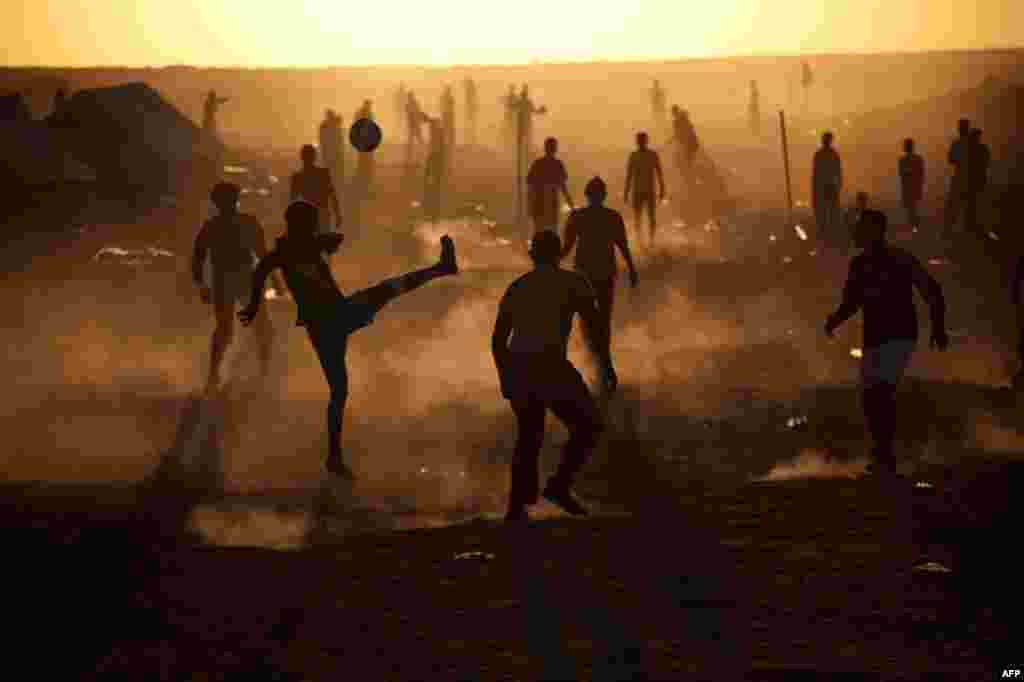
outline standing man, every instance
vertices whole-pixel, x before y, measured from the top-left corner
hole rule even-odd
[[[920,226],[920,218],[918,210],[918,206],[923,197],[923,192],[925,180],[925,164],[923,158],[914,151],[914,140],[908,137],[904,142],[904,155],[899,159],[898,170],[901,186],[901,198],[903,206],[906,211],[909,223],[915,232]]]
[[[676,152],[676,162],[686,193],[685,201],[691,202],[696,194],[696,157],[699,150],[699,141],[694,127],[687,111],[682,109],[677,105],[673,105],[672,109],[674,134],[672,139],[674,143]]]
[[[464,88],[466,116],[467,143],[474,147],[477,143],[477,131],[479,108],[479,103],[477,87],[476,83],[471,78],[467,77],[464,81]]]
[[[593,290],[584,276],[558,267],[561,245],[556,233],[544,230],[532,239],[530,254],[535,268],[511,284],[501,300],[492,338],[492,351],[504,397],[510,401],[517,420],[518,433],[511,475],[511,486],[506,521],[528,521],[527,507],[538,502],[539,482],[538,459],[544,436],[545,413],[550,409],[567,427],[570,437],[564,448],[560,465],[543,490],[542,496],[573,515],[586,515],[587,511],[571,493],[573,480],[595,445],[604,427],[600,412],[581,375],[567,358],[567,347],[574,316],[579,314],[592,333],[602,365],[607,368],[607,390],[612,393],[618,385]]]
[[[751,79],[750,84],[750,90],[748,112],[748,122],[749,128],[753,136],[760,137],[761,116],[760,107],[760,99],[757,81]]]
[[[953,174],[949,181],[945,205],[945,228],[946,236],[950,237],[959,220],[967,195],[967,184],[970,123],[969,119],[959,119],[958,124],[958,136],[950,145],[947,158],[949,163],[953,168]]]
[[[589,205],[570,213],[566,223],[564,244],[561,255],[564,260],[576,246],[575,269],[586,277],[595,291],[603,334],[610,346],[612,324],[611,320],[618,272],[615,255],[616,246],[622,255],[628,268],[631,288],[637,288],[638,276],[632,259],[622,215],[617,211],[604,205],[607,195],[606,183],[599,177],[594,177],[588,183],[584,192]],[[584,338],[593,356],[599,361],[601,354],[598,339],[593,339],[585,328]],[[603,380],[607,381],[606,375],[602,374]]]
[[[429,131],[429,149],[424,172],[424,194],[423,205],[429,219],[436,223],[441,217],[447,163],[447,152],[444,129],[440,119],[428,118]]]
[[[835,239],[832,229],[838,221],[841,189],[842,185],[842,173],[840,157],[833,147],[833,133],[825,132],[822,137],[822,145],[813,157],[813,166],[811,183],[813,207],[819,239]]]
[[[216,390],[220,384],[220,370],[226,352],[234,337],[234,325],[237,306],[245,303],[251,287],[254,260],[265,256],[267,252],[264,231],[258,220],[253,216],[239,212],[238,205],[241,190],[237,185],[221,182],[214,186],[210,196],[219,213],[205,222],[195,240],[192,262],[193,279],[200,292],[202,303],[214,305],[216,324],[211,340],[210,361],[206,386],[207,392]],[[266,311],[255,317],[255,331],[258,338],[260,367],[264,378],[269,375],[274,331]],[[212,264],[212,282],[207,283],[203,274],[208,254]],[[276,290],[284,291],[283,283],[275,279]]]
[[[557,235],[559,222],[560,194],[571,208],[575,208],[567,187],[567,172],[561,160],[556,157],[558,146],[557,138],[548,138],[544,144],[545,155],[532,163],[526,179],[527,189],[527,201],[534,224],[534,233],[550,229]]]
[[[446,165],[444,171],[446,177],[450,178],[455,147],[456,131],[455,122],[456,106],[456,102],[452,87],[448,84],[445,88],[441,97],[440,107],[443,131],[444,135],[444,145],[447,152],[445,156],[445,161]]]
[[[964,210],[965,230],[977,236],[983,236],[984,232],[978,222],[978,210],[981,197],[987,185],[991,154],[989,148],[982,141],[982,130],[974,128],[969,131],[967,162],[967,184]]]
[[[667,129],[667,94],[661,84],[656,78],[650,91],[650,95],[652,110],[652,114],[655,130],[660,135],[664,135]]]
[[[404,83],[401,81],[394,95],[393,105],[393,109],[396,117],[394,129],[398,132],[402,128],[406,127],[406,122],[408,101],[408,97]]]
[[[523,158],[532,158],[535,154],[533,143],[533,120],[535,115],[543,115],[547,113],[547,108],[543,106],[539,107],[535,106],[529,95],[528,85],[523,84],[518,104],[519,142],[523,150]]]
[[[665,198],[665,186],[660,159],[656,151],[648,147],[649,140],[646,132],[641,132],[636,135],[637,149],[630,154],[627,168],[624,203],[629,206],[631,190],[633,195],[634,228],[636,235],[640,234],[641,214],[645,206],[647,211],[650,237],[649,246],[653,247],[656,229],[656,204]],[[657,181],[659,191],[655,195],[655,177]]]
[[[301,150],[302,169],[293,174],[290,181],[289,204],[301,200],[305,201],[317,207],[321,232],[328,232],[340,229],[341,223],[340,203],[328,169],[316,165],[317,157],[316,148],[311,145],[304,145]]]
[[[208,94],[204,103],[203,130],[215,137],[219,138],[219,132],[217,118],[217,114],[221,106],[229,101],[231,98],[223,97],[218,97],[215,91],[211,90]]]
[[[344,186],[344,145],[342,127],[342,119],[334,110],[328,109],[319,129],[319,144],[325,167],[330,174],[335,186]]]
[[[908,365],[918,337],[918,326],[913,297],[914,288],[928,301],[932,326],[931,344],[942,351],[949,345],[945,325],[945,304],[941,287],[927,272],[916,257],[904,250],[887,245],[885,237],[887,222],[885,214],[875,210],[866,210],[855,232],[855,245],[864,251],[852,259],[841,305],[826,321],[825,332],[830,338],[835,329],[862,308],[864,312],[862,376],[863,384],[863,407],[868,427],[874,441],[872,470],[895,474],[893,445],[897,423],[895,416],[895,390]]]
[[[514,85],[510,85],[507,95],[503,96],[501,102],[504,114],[502,133],[503,147],[514,151],[514,145],[517,139],[517,127],[519,103],[519,99],[515,91]]]

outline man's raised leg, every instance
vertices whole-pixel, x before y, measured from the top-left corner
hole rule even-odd
[[[588,512],[572,495],[571,488],[576,475],[585,463],[604,429],[604,423],[597,406],[578,372],[573,367],[572,385],[566,385],[566,397],[550,402],[550,409],[566,426],[570,434],[569,440],[563,448],[562,459],[556,472],[549,480],[543,492],[544,497],[571,514],[585,516]]]
[[[373,287],[359,291],[350,297],[354,303],[369,305],[378,310],[397,297],[419,287],[436,278],[458,274],[458,268],[453,240],[447,235],[441,238],[441,257],[435,265],[386,280]]]

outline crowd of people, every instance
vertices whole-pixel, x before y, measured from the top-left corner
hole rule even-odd
[[[525,178],[532,231],[528,252],[535,266],[509,286],[498,306],[491,346],[503,396],[509,400],[518,425],[507,520],[527,519],[529,507],[542,496],[575,515],[587,512],[571,492],[572,482],[604,430],[602,413],[579,371],[570,362],[566,353],[574,316],[582,318],[584,340],[599,369],[598,391],[610,396],[619,384],[611,352],[613,302],[618,279],[617,252],[626,264],[631,288],[640,285],[623,214],[607,206],[608,184],[598,175],[585,184],[586,205],[577,209],[569,190],[567,169],[558,156],[558,139],[546,138],[543,155],[532,161]],[[219,213],[203,225],[195,244],[193,272],[203,300],[215,306],[216,328],[212,338],[207,390],[217,391],[224,352],[233,337],[233,315],[257,330],[263,370],[268,371],[274,332],[263,306],[267,278],[274,276],[273,290],[290,292],[329,387],[326,470],[352,480],[356,478],[342,454],[342,424],[348,389],[345,352],[348,336],[372,323],[388,302],[433,280],[459,273],[453,240],[443,236],[438,263],[348,295],[339,290],[326,257],[337,252],[343,241],[337,184],[343,162],[339,115],[329,110],[320,131],[325,167],[317,166],[317,149],[306,145],[301,152],[302,168],[290,179],[285,235],[268,251],[259,221],[238,210],[239,187],[219,182],[210,195]],[[887,242],[887,215],[869,207],[867,194],[858,193],[856,208],[842,221],[839,202],[843,186],[842,164],[831,132],[826,132],[814,157],[811,181],[814,213],[820,237],[833,236],[840,224],[860,253],[851,260],[841,303],[823,326],[826,336],[859,311],[864,313],[862,378],[863,408],[873,442],[872,469],[894,476],[894,395],[918,341],[918,327],[912,294],[915,288],[929,304],[932,347],[944,350],[948,345],[943,291],[914,255]],[[990,155],[979,130],[963,119],[947,156],[952,169],[946,205],[946,230],[963,215],[968,231],[977,232],[977,197],[985,189]],[[454,92],[445,88],[438,118],[423,113],[413,92],[401,87],[395,110],[406,118],[409,156],[424,143],[420,126],[431,126],[426,171],[428,194],[450,174],[455,122]],[[646,213],[650,245],[655,241],[657,208],[667,193],[661,160],[646,132],[639,132],[627,163],[624,198],[638,229]],[[908,223],[919,228],[926,164],[907,138],[897,167]],[[700,144],[686,110],[671,107],[671,140],[685,191],[693,191],[693,166]],[[565,423],[570,435],[557,473],[540,490],[537,461],[544,434],[544,413],[549,410]],[[527,121],[546,110],[535,106],[525,85],[518,94],[511,88],[505,102],[514,115],[518,143],[529,145]],[[663,111],[665,92],[657,81],[652,92],[656,115]],[[1024,258],[1015,274],[1012,301],[1020,303]],[[203,268],[208,254],[213,266],[213,282],[204,281]],[[466,80],[467,101],[476,102],[476,87]],[[356,118],[372,117],[370,101],[364,103]],[[560,209],[563,198],[569,209],[563,230]],[[572,269],[560,267],[575,252]],[[1024,367],[1024,334],[1018,347]],[[465,134],[475,140],[474,123]]]

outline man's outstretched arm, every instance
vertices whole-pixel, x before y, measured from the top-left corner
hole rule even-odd
[[[260,260],[253,273],[252,287],[249,304],[243,310],[238,313],[239,318],[243,325],[250,324],[258,312],[262,303],[266,279],[274,268],[279,266],[276,252],[272,252]]]
[[[831,335],[835,329],[854,315],[860,309],[863,299],[860,282],[853,263],[851,264],[849,276],[844,288],[842,302],[835,312],[828,318],[825,328],[826,334]]]
[[[666,195],[666,189],[662,166],[660,160],[660,156],[655,152],[655,170],[660,191],[659,200],[663,200]]]
[[[204,224],[195,240],[191,266],[193,279],[196,285],[201,288],[206,286],[204,275],[205,262],[207,257],[208,247],[206,243],[208,231]]]
[[[928,304],[929,308],[932,330],[932,339],[940,348],[944,348],[948,342],[945,323],[945,302],[943,293],[940,285],[924,268],[915,257],[912,264],[912,272],[913,282],[915,287]]]
[[[618,235],[616,236],[615,243],[622,255],[627,265],[630,278],[631,286],[636,287],[638,284],[638,275],[632,257],[624,222],[619,215],[617,229]]]

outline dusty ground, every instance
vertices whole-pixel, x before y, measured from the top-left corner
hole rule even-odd
[[[922,348],[900,395],[902,460],[917,488],[862,479],[866,444],[855,381],[859,326],[852,324],[829,343],[819,328],[836,301],[847,261],[822,242],[800,240],[772,206],[751,207],[713,224],[672,225],[666,216],[658,250],[640,249],[641,289],[620,295],[615,346],[623,389],[609,408],[613,427],[578,486],[598,515],[587,521],[566,520],[544,506],[534,527],[514,531],[491,522],[501,511],[515,426],[498,392],[487,349],[499,293],[528,266],[509,226],[502,167],[482,159],[451,203],[453,218],[436,228],[419,225],[411,196],[394,191],[397,169],[382,168],[381,189],[334,267],[347,290],[433,260],[439,233],[452,232],[460,245],[465,273],[398,300],[351,344],[352,398],[346,438],[361,483],[353,490],[322,483],[320,442],[326,387],[288,303],[272,308],[281,350],[273,383],[254,387],[243,353],[234,366],[240,381],[224,400],[207,405],[195,399],[212,323],[189,283],[187,255],[202,209],[186,204],[142,210],[100,200],[30,209],[11,219],[0,295],[10,318],[4,371],[17,387],[3,402],[6,445],[5,528],[19,563],[19,591],[34,603],[21,628],[27,639],[65,642],[59,662],[107,679],[340,679],[741,679],[790,679],[839,671],[874,671],[880,679],[918,679],[926,671],[984,680],[1008,654],[1015,612],[1007,549],[1021,442],[1016,397],[1005,387],[1015,330],[1004,284],[1007,242],[947,244],[894,227],[892,236],[927,260],[946,291],[954,347],[944,355]],[[90,261],[102,246],[162,247],[175,253],[139,267]],[[281,197],[248,200],[275,234]],[[290,159],[240,159],[286,178]],[[552,426],[544,466],[553,468],[564,432]],[[951,569],[950,574],[915,574],[914,567],[931,559]],[[593,169],[613,163],[596,152],[578,162]]]

